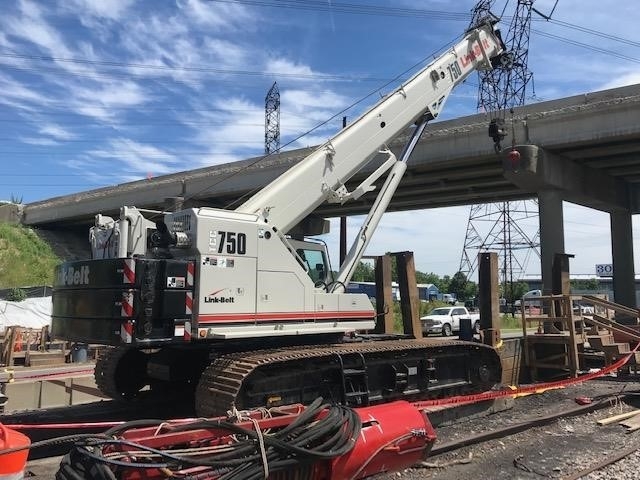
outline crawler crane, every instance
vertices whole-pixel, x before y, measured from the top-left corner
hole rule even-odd
[[[152,221],[148,213],[131,206],[123,207],[117,220],[99,214],[91,233],[93,256],[91,260],[64,263],[57,268],[53,297],[53,335],[66,340],[112,346],[98,359],[94,375],[100,390],[112,398],[131,398],[148,385],[153,393],[186,386],[194,390],[198,415],[221,415],[232,407],[245,408],[309,402],[319,396],[347,405],[358,406],[487,390],[500,380],[500,359],[493,349],[473,342],[400,339],[373,341],[345,341],[345,333],[370,331],[375,326],[375,312],[367,296],[344,291],[406,169],[408,160],[428,121],[438,117],[452,91],[477,69],[490,69],[504,49],[494,21],[487,21],[467,31],[462,40],[381,100],[367,112],[234,210],[195,208],[163,213]],[[324,244],[290,232],[324,202],[343,204],[376,189],[375,182],[387,175],[336,278],[332,277]],[[344,184],[380,153],[387,158],[352,192]],[[412,132],[399,159],[385,145],[410,127]]]

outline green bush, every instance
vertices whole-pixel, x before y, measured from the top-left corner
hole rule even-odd
[[[7,300],[10,301],[19,302],[23,301],[27,298],[27,294],[26,293],[23,289],[19,288],[13,288],[8,292],[7,296]]]

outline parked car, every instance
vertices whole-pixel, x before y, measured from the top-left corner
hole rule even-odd
[[[574,315],[592,315],[595,313],[595,309],[593,305],[583,304],[577,301],[574,301],[572,307]]]
[[[455,305],[457,302],[455,295],[447,293],[443,293],[445,294],[442,294],[442,301],[443,301],[451,305]]]
[[[427,335],[433,333],[438,333],[444,336],[449,336],[460,330],[460,318],[471,318],[471,324],[474,332],[479,333],[480,329],[480,316],[476,313],[470,313],[466,307],[458,306],[442,307],[434,309],[427,315],[420,318],[423,334]]]

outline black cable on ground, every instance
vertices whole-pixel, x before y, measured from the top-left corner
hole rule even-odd
[[[235,436],[236,442],[225,446],[229,451],[204,454],[200,456],[173,453],[170,449],[160,450],[112,437],[131,428],[160,425],[158,421],[137,421],[115,427],[108,431],[110,438],[106,435],[86,438],[76,444],[71,452],[65,456],[56,475],[56,480],[115,480],[123,469],[139,468],[144,469],[153,468],[174,471],[197,466],[203,466],[211,468],[195,478],[206,478],[214,473],[222,480],[249,480],[263,478],[266,471],[271,472],[294,469],[303,471],[315,462],[344,455],[354,447],[361,428],[361,420],[355,410],[341,406],[330,406],[317,399],[290,424],[276,431],[267,433],[241,427],[237,424],[225,421],[202,420],[167,428],[163,431],[177,433],[190,430],[208,428],[224,431]],[[128,455],[126,451],[135,451],[138,455]]]

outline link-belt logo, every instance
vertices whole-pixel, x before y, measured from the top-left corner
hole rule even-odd
[[[221,292],[230,291],[229,287],[223,289],[212,292],[209,296],[204,297],[204,303],[235,303],[235,296],[225,296],[219,295]]]
[[[476,59],[482,57],[483,51],[479,44],[476,43],[469,49],[466,55],[464,55],[460,58],[460,62],[463,68],[467,67],[471,63]],[[485,37],[482,40],[482,45],[484,49],[489,49],[490,47],[489,41]]]
[[[84,265],[78,268],[72,267],[73,266],[61,268],[59,275],[58,282],[61,285],[89,285],[89,266]]]

